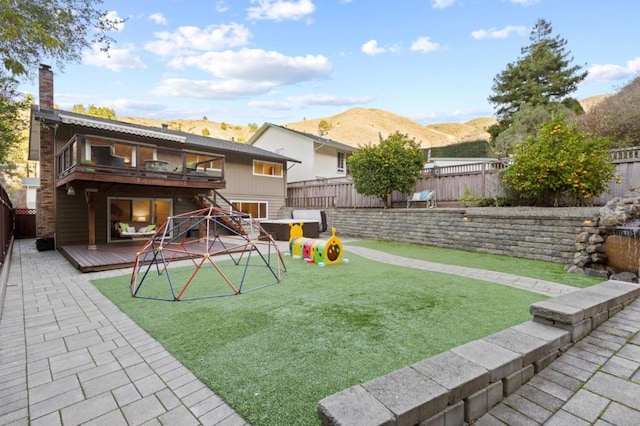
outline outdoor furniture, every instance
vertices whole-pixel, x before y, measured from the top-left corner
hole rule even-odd
[[[133,238],[148,237],[152,235],[156,232],[156,224],[144,224],[137,222],[116,222],[114,226],[119,236],[123,238]]]
[[[407,208],[417,207],[418,203],[425,202],[425,208],[432,208],[436,207],[435,191],[427,190],[422,190],[424,191],[414,193],[412,197],[407,198]]]
[[[92,146],[91,151],[92,159],[95,165],[102,166],[125,167],[125,161],[123,157],[117,156],[113,153],[113,148],[110,146],[105,146],[100,145],[96,146]]]

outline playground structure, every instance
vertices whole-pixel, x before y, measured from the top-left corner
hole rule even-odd
[[[289,252],[293,259],[302,259],[308,263],[315,263],[321,266],[336,264],[343,262],[348,264],[348,259],[343,259],[343,248],[342,243],[336,235],[336,229],[332,228],[332,236],[327,240],[303,237],[303,223],[291,223],[290,226]]]
[[[141,298],[175,301],[238,295],[280,283],[286,275],[286,269],[281,252],[272,237],[249,215],[241,212],[222,210],[214,206],[169,217],[149,239],[137,254],[130,282],[131,296]],[[179,261],[178,267],[169,267]]]

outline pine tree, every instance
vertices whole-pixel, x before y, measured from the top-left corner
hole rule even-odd
[[[581,66],[571,65],[573,58],[566,49],[567,41],[559,36],[554,36],[551,24],[543,19],[539,19],[534,26],[530,35],[531,44],[521,49],[522,57],[513,63],[509,63],[505,69],[494,78],[494,83],[492,89],[495,94],[487,99],[496,107],[496,115],[499,122],[490,129],[493,139],[511,123],[513,115],[525,104],[532,107],[565,101],[566,97],[577,89],[578,84],[587,76],[587,71],[581,71]]]

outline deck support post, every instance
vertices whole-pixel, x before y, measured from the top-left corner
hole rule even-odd
[[[95,189],[85,189],[85,198],[87,203],[88,209],[88,250],[97,250],[96,240],[95,231],[96,233],[95,224],[95,196],[94,194],[98,191]]]

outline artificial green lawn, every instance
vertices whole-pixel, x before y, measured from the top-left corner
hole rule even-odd
[[[507,273],[554,282],[582,288],[590,286],[604,281],[602,278],[592,277],[580,274],[568,273],[564,270],[564,264],[552,262],[526,259],[499,255],[435,247],[422,245],[372,240],[360,240],[347,243],[349,245],[358,246],[382,251],[404,257],[451,265],[482,269]]]
[[[286,257],[287,275],[282,283],[237,296],[172,302],[133,298],[129,295],[129,275],[93,281],[96,287],[160,342],[197,376],[253,425],[306,425],[316,423],[315,407],[322,398],[358,383],[367,381],[469,341],[475,340],[530,319],[529,304],[546,298],[540,295],[481,281],[455,276],[386,265],[347,253],[348,263],[322,267]],[[206,270],[210,282],[220,282],[215,271]],[[206,281],[198,280],[193,287],[208,285]]]

